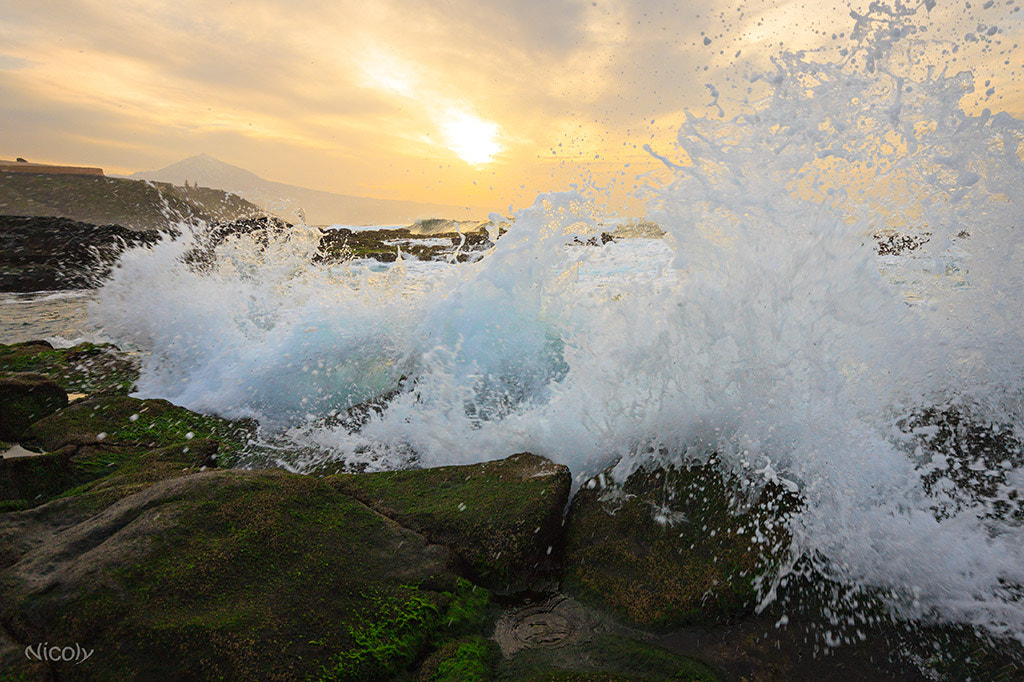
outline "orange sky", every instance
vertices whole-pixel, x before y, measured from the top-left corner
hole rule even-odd
[[[528,202],[539,190],[562,189],[580,180],[630,190],[638,174],[657,166],[641,148],[646,142],[665,149],[686,109],[703,112],[710,100],[707,82],[721,90],[726,108],[737,107],[746,95],[738,77],[743,68],[763,67],[782,41],[790,49],[812,49],[830,43],[832,33],[851,30],[850,7],[794,2],[503,0],[373,1],[249,0],[230,3],[207,0],[0,0],[0,158],[102,166],[109,174],[155,169],[202,151],[280,182],[343,193],[501,209]],[[1024,14],[1013,1],[940,3],[930,14],[931,35],[964,43],[953,69],[971,68],[995,86],[995,94],[965,104],[1024,113],[1024,50],[1017,49]],[[984,32],[997,27],[990,41],[962,41],[964,34]]]

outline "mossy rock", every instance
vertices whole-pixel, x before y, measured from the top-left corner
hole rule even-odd
[[[220,442],[221,466],[231,463],[245,448],[255,426],[250,422],[232,422],[214,416],[199,414],[160,399],[142,399],[112,395],[96,395],[76,401],[66,408],[32,425],[28,435],[28,442],[50,452],[66,448],[90,449],[98,452],[96,466],[106,466],[125,456],[172,445],[196,438],[209,438]]]
[[[16,510],[29,507],[76,485],[77,481],[69,457],[56,454],[41,455],[0,459],[0,512]]]
[[[500,460],[479,464],[388,472],[336,475],[325,479],[379,512],[423,534],[432,541],[452,548],[466,563],[475,581],[490,588],[505,591],[526,586],[543,573],[559,540],[563,512],[571,486],[571,477],[567,468],[535,455],[522,453]]]
[[[494,679],[494,667],[500,657],[500,650],[495,642],[477,635],[453,640],[442,647],[428,658],[420,668],[417,678],[418,682],[488,682]]]
[[[692,622],[709,622],[749,611],[756,603],[758,577],[772,571],[791,543],[785,518],[800,504],[796,497],[774,484],[767,485],[754,505],[744,497],[739,482],[720,472],[714,461],[685,468],[635,471],[622,486],[611,482],[610,471],[584,485],[572,502],[566,523],[563,587],[568,593],[607,609],[634,624],[657,628]]]
[[[110,344],[83,343],[70,348],[55,349],[46,341],[39,340],[9,345],[0,345],[0,371],[15,372],[35,372],[45,375],[67,391],[73,393],[110,393],[127,394],[132,390],[139,376],[139,363],[136,358],[119,350]]]
[[[525,650],[499,662],[496,679],[510,681],[549,682],[717,682],[720,678],[714,670],[699,661],[679,655],[648,642],[619,635],[605,634],[586,639],[569,648],[539,648]]]
[[[61,387],[41,374],[26,372],[10,373],[0,372],[0,439],[14,441],[20,440],[32,423],[49,415],[68,405],[68,395]]]
[[[37,641],[76,642],[96,653],[81,665],[63,665],[53,672],[63,679],[269,679],[372,680],[407,674],[416,661],[454,637],[480,630],[486,618],[488,593],[455,576],[452,554],[318,479],[279,472],[213,471],[159,481],[76,523],[48,527],[0,576],[0,622],[20,647]],[[66,497],[30,511],[0,516],[0,539],[9,517],[43,517],[51,506],[60,512],[76,500]]]
[[[162,400],[145,400],[113,395],[97,395],[82,399],[32,425],[28,432],[26,444],[50,454],[37,457],[0,460],[0,471],[6,475],[0,487],[0,510],[26,509],[59,494],[78,494],[82,485],[117,474],[117,480],[106,486],[94,486],[88,489],[96,506],[108,503],[133,489],[173,475],[180,475],[184,469],[195,466],[230,466],[246,447],[255,425],[247,422],[231,422],[211,416],[197,414]]]

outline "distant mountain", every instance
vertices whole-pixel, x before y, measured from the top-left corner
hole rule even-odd
[[[457,219],[478,218],[485,214],[484,210],[444,205],[391,200],[331,193],[266,180],[247,170],[225,163],[206,154],[201,154],[185,159],[159,170],[137,172],[127,177],[167,183],[196,185],[232,192],[260,206],[269,212],[290,221],[300,220],[300,215],[304,215],[307,223],[315,225],[336,224],[366,225],[408,224],[417,219],[441,217]]]
[[[0,215],[36,217],[59,217],[96,225],[118,225],[135,230],[166,229],[180,223],[231,221],[261,215],[263,210],[238,196],[215,189],[184,187],[174,185],[92,175],[81,175],[0,171]]]

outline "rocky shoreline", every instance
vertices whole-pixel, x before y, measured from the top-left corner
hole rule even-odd
[[[100,286],[113,270],[122,253],[129,248],[154,245],[162,239],[179,237],[171,230],[135,230],[115,225],[94,225],[63,218],[0,216],[0,292],[25,292],[84,289]],[[422,231],[417,223],[406,228],[367,230],[323,229],[313,261],[329,263],[362,258],[392,263],[400,256],[420,260],[451,260],[462,262],[479,258],[492,244],[481,223],[465,226],[451,221],[424,221],[438,224],[433,231]],[[264,239],[271,234],[285,234],[292,226],[276,218],[260,217],[212,224],[196,238],[196,246],[190,254],[193,262],[209,261],[208,256],[217,245],[230,237],[243,234],[254,234]]]
[[[795,571],[776,604],[756,613],[756,577],[783,557],[789,541],[785,520],[803,501],[781,486],[768,486],[752,504],[739,505],[739,487],[712,464],[637,472],[614,484],[608,472],[583,484],[573,497],[569,469],[527,452],[480,464],[405,471],[317,476],[232,468],[255,439],[257,425],[193,413],[165,401],[129,397],[139,368],[133,357],[110,346],[86,344],[63,350],[34,342],[0,347],[0,441],[20,445],[22,456],[0,458],[0,677],[6,680],[65,679],[562,680],[1019,679],[1023,657],[1018,643],[988,639],[969,628],[898,623],[866,592],[853,599],[859,619],[838,622],[826,592],[839,590],[823,577]],[[82,661],[35,657],[43,645],[67,647]]]

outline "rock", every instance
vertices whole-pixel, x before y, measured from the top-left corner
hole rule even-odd
[[[676,654],[644,640],[615,635],[598,635],[591,639],[582,641],[572,647],[531,649],[499,662],[496,679],[501,681],[516,682],[715,682],[721,679],[713,669],[697,660]]]
[[[29,371],[44,374],[70,393],[115,393],[126,394],[132,390],[138,377],[139,364],[136,358],[109,344],[83,343],[70,348],[55,349],[48,342],[40,340],[8,345],[0,345],[0,371],[17,372]]]
[[[77,483],[68,457],[54,454],[22,457],[0,459],[0,512],[26,508],[72,487]]]
[[[59,218],[0,216],[0,291],[19,292],[88,288],[96,286],[108,275],[122,252],[129,247],[155,244],[163,236],[156,231],[142,232],[115,225],[96,225]]]
[[[202,471],[216,465],[217,441],[195,439],[190,441],[140,454],[102,471],[99,475],[75,462],[69,452],[3,461],[9,481],[1,490],[6,493],[14,488],[10,498],[0,506],[4,510],[26,510],[19,513],[0,516],[0,569],[18,560],[23,554],[53,533],[85,520],[120,500],[164,480]],[[46,498],[66,491],[59,499],[48,502]]]
[[[95,395],[76,401],[63,410],[33,424],[29,432],[29,442],[51,452],[67,448],[75,450],[80,458],[87,451],[101,451],[116,459],[121,454],[129,455],[185,442],[194,438],[210,438],[221,442],[221,455],[230,458],[238,454],[245,446],[253,425],[247,422],[231,422],[214,416],[198,414],[161,399],[141,399],[115,395]]]
[[[279,472],[211,471],[160,481],[123,498],[96,514],[59,523],[69,506],[64,498],[33,510],[0,516],[0,539],[11,517],[34,517],[39,534],[0,575],[0,621],[9,637],[22,647],[36,642],[75,643],[96,653],[79,665],[52,666],[61,679],[301,679],[364,680],[393,678],[449,639],[483,627],[489,596],[453,573],[453,554],[363,505],[322,480]],[[17,648],[0,663],[16,675],[26,659]]]
[[[624,484],[602,487],[598,481],[610,481],[610,471],[584,485],[573,500],[567,519],[563,585],[570,594],[606,608],[630,622],[648,627],[664,628],[675,624],[714,620],[749,611],[756,602],[756,578],[772,568],[790,545],[785,516],[800,504],[797,499],[772,483],[765,487],[755,504],[747,506],[737,481],[720,474],[714,462],[687,468],[635,472]]]
[[[152,482],[173,474],[179,475],[183,467],[230,465],[246,446],[254,426],[246,422],[231,422],[211,416],[197,414],[162,400],[142,400],[124,396],[97,395],[79,400],[32,425],[26,435],[26,444],[51,453],[47,456],[1,460],[0,468],[9,478],[0,488],[0,509],[23,509],[43,502],[50,497],[97,479],[119,474],[118,482],[130,475],[141,476],[140,483]],[[111,502],[111,489],[107,488],[97,504]],[[169,463],[170,471],[165,472],[159,462]]]
[[[10,441],[19,441],[32,423],[49,415],[68,405],[68,394],[58,385],[43,375],[32,373],[0,373],[0,439]]]
[[[365,474],[344,474],[326,478],[337,488],[352,495],[377,511],[422,534],[434,542],[451,547],[468,565],[471,576],[481,584],[502,591],[523,587],[542,575],[559,543],[563,510],[571,487],[571,477],[567,468],[529,453],[521,453],[501,460],[481,464]]]
[[[500,655],[497,645],[491,641],[477,635],[451,641],[428,658],[420,668],[417,678],[418,682],[487,682],[493,679],[493,668]]]
[[[1024,494],[1008,481],[1007,473],[1024,465],[1024,444],[1018,435],[1019,429],[1008,423],[994,423],[971,411],[968,406],[946,406],[919,409],[903,417],[896,424],[905,437],[908,453],[922,473],[924,488],[934,499],[933,512],[938,520],[957,514],[966,507],[985,507],[987,517],[1008,520],[1018,524],[1024,523]]]

